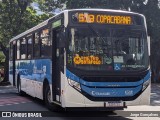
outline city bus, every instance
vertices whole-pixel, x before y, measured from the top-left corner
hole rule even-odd
[[[81,109],[85,108],[94,109],[114,110],[123,109],[128,106],[137,105],[146,105],[150,104],[150,89],[151,75],[149,58],[150,54],[149,42],[149,38],[147,34],[147,29],[145,17],[141,14],[127,11],[104,9],[73,9],[71,10],[66,10],[52,17],[32,28],[16,36],[10,40],[9,79],[12,85],[16,87],[20,95],[24,93],[29,94],[29,95],[43,100],[48,108],[52,110],[55,110],[60,107],[65,109],[76,108]]]

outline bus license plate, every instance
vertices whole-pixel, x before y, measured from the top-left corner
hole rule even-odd
[[[120,101],[113,101],[109,102],[106,102],[106,107],[124,107],[124,103]]]

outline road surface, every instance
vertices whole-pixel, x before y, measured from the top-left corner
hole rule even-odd
[[[22,119],[25,120],[36,120],[34,119],[40,120],[44,120],[43,116],[44,114],[49,117],[45,117],[45,120],[53,120],[53,117],[54,117],[55,120],[75,120],[73,119],[80,120],[86,120],[90,119],[95,120],[99,119],[110,120],[156,120],[160,120],[160,84],[152,84],[151,95],[151,105],[149,106],[130,106],[122,111],[122,110],[115,111],[113,112],[109,112],[95,111],[91,112],[87,111],[83,112],[84,111],[78,112],[52,112],[47,109],[41,100],[31,97],[27,95],[23,96],[19,96],[17,93],[17,89],[11,86],[0,86],[0,107],[1,115],[3,111],[11,112],[9,111],[13,112],[15,111],[23,113],[25,116],[25,112],[31,111],[29,112],[34,113],[38,113],[42,115],[42,119],[40,116],[37,118],[24,118]],[[23,118],[18,117],[18,118],[15,116],[17,115],[16,112],[14,116],[16,117],[16,118],[0,118],[0,120],[15,120],[13,119],[18,120]],[[148,116],[152,116],[153,117],[148,117]],[[52,116],[52,117],[50,117],[48,116]]]

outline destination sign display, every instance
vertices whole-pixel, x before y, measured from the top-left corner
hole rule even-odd
[[[106,14],[102,14],[86,13],[76,13],[74,17],[72,15],[72,20],[75,16],[77,20],[76,21],[76,22],[81,23],[91,23],[106,24],[111,24],[126,25],[131,25],[132,23],[132,17],[128,15],[116,15]]]
[[[89,64],[87,65],[91,64],[89,65],[93,64],[97,65],[101,64],[101,61],[99,57],[93,56],[81,56],[81,57],[77,54],[74,58],[73,60],[75,64],[79,65],[82,64]]]

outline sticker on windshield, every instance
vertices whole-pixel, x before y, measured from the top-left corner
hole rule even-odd
[[[112,63],[112,59],[109,57],[104,57],[104,59],[105,63],[110,64]]]
[[[122,65],[123,68],[126,68],[124,67],[129,68],[145,68],[145,66],[143,65]]]
[[[117,70],[121,70],[121,64],[116,63],[115,65],[114,63],[114,70],[119,71]]]
[[[99,57],[97,56],[92,56],[94,55],[88,56],[80,56],[77,54],[76,54],[73,60],[75,64],[93,64],[98,65],[102,63]]]
[[[123,57],[124,56],[113,56],[115,64],[116,63],[123,63],[124,62]]]

